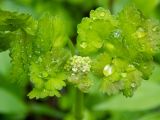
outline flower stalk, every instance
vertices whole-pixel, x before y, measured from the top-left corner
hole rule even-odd
[[[83,115],[84,103],[84,96],[83,92],[82,92],[78,89],[76,89],[75,96],[74,110],[74,116],[75,120],[82,120],[83,119]]]

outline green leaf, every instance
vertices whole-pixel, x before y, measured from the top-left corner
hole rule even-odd
[[[6,75],[8,72],[11,66],[10,64],[9,51],[5,51],[5,52],[0,53],[0,61],[1,65],[0,70],[0,75]]]
[[[3,88],[0,88],[0,97],[1,95],[0,104],[0,113],[7,114],[20,114],[18,113],[25,114],[23,113],[27,112],[27,106],[18,98],[10,92]]]
[[[61,120],[64,116],[64,112],[63,114],[61,111],[58,111],[52,107],[48,106],[44,104],[32,104],[28,107],[30,107],[30,111],[35,114],[40,115],[44,115],[54,117],[61,118]]]
[[[23,29],[23,31],[28,32],[26,33],[31,34],[33,35],[36,28],[36,22],[32,19],[30,15],[24,14],[19,14],[15,12],[11,12],[5,11],[0,10],[0,44],[1,42],[0,47],[0,51],[2,51],[6,50],[10,48],[10,43],[15,39],[17,39],[13,37],[17,34],[15,33],[11,33],[17,31],[19,29]]]
[[[144,11],[142,12],[146,15],[151,15],[154,11],[156,7],[159,3],[159,0],[134,0],[132,1],[136,4],[137,8],[138,8],[142,11]]]
[[[141,87],[136,91],[135,95],[131,98],[125,98],[125,97],[121,95],[115,96],[110,99],[109,100],[98,104],[93,107],[94,110],[103,111],[107,110],[118,111],[139,111],[152,109],[160,105],[160,100],[159,102],[160,97],[159,95],[160,89],[160,85],[157,84],[153,82],[149,81],[143,81]]]
[[[77,45],[78,51],[83,55],[87,55],[96,53],[101,47],[102,49],[103,44],[105,40],[109,35],[110,33],[117,24],[117,22],[114,18],[110,13],[111,12],[104,10],[106,9],[100,8],[95,9],[97,10],[92,10],[90,13],[90,18],[83,18],[81,22],[78,26],[78,30]],[[107,30],[106,28],[107,25]]]
[[[153,55],[160,50],[160,42],[159,38],[160,34],[159,31],[160,23],[153,20],[146,19],[138,9],[133,5],[129,5],[124,8],[119,14],[115,16],[110,14],[111,13],[103,8],[98,8],[95,10],[91,10],[89,18],[83,18],[81,22],[78,26],[78,30],[77,45],[78,53],[83,56],[89,56],[93,59],[93,63],[91,67],[93,73],[97,76],[101,78],[101,83],[100,90],[105,93],[109,94],[113,94],[121,92],[126,96],[132,96],[135,89],[139,86],[142,79],[148,80],[151,74],[153,69]]]
[[[5,32],[0,32],[0,52],[3,51],[7,51],[5,50],[9,49],[10,45],[11,35],[9,33]]]
[[[38,23],[37,36],[35,43],[35,47],[38,47],[38,48],[40,51],[41,52],[45,52],[51,49],[51,47],[64,47],[66,44],[69,38],[68,39],[68,34],[67,34],[65,26],[63,21],[62,18],[61,18],[57,16],[53,16],[49,14],[45,14],[39,21]],[[37,45],[38,43],[38,46]]]
[[[66,49],[60,49],[62,48],[56,49],[53,48],[52,51],[48,51],[47,53],[43,55],[43,54],[36,59],[35,58],[35,62],[32,62],[30,66],[30,77],[32,84],[33,82],[34,87],[33,90],[27,95],[31,98],[43,98],[49,96],[55,96],[60,97],[60,91],[66,84],[64,80],[68,79],[64,70],[64,66],[66,62],[70,56],[70,52]]]
[[[142,117],[137,120],[159,120],[160,116],[159,112],[155,113],[157,112],[153,113],[152,113],[142,116],[144,117]]]
[[[26,29],[30,30],[29,29],[33,30],[34,27],[35,29],[35,24],[32,24],[33,20],[30,15],[26,14],[20,14],[15,12],[11,12],[5,11],[0,10],[0,31],[15,31],[21,28],[22,30],[22,28],[28,30]]]
[[[15,39],[11,42],[10,54],[12,66],[11,71],[11,76],[13,81],[16,81],[21,84],[19,85],[24,85],[28,82],[29,78],[28,74],[29,70],[29,67],[32,56],[32,42],[33,38],[32,36],[27,34],[26,32],[22,30],[19,30],[17,31],[13,34],[13,38],[11,39]]]

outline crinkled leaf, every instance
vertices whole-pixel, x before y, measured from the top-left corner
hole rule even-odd
[[[159,51],[160,47],[160,39],[159,28],[160,26],[158,22],[152,20],[146,19],[138,9],[134,5],[130,5],[125,7],[120,13],[115,16],[111,15],[110,12],[102,8],[98,8],[90,12],[90,18],[84,18],[80,24],[78,25],[78,29],[77,48],[80,55],[87,55],[92,57],[92,65],[91,67],[93,74],[101,78],[100,90],[105,93],[112,94],[116,93],[121,92],[126,96],[132,96],[135,89],[139,86],[142,79],[148,79],[152,72],[153,68],[153,55]]]
[[[30,78],[34,86],[33,90],[27,95],[31,98],[37,97],[35,98],[39,99],[37,98],[43,98],[49,96],[54,96],[54,95],[59,97],[60,96],[60,92],[59,92],[66,84],[64,80],[66,80],[67,77],[65,71],[62,69],[64,69],[64,65],[70,55],[70,52],[64,49],[60,49],[53,49],[53,51],[50,51],[45,54],[38,57],[35,62],[32,62],[30,68]]]
[[[23,84],[22,85],[26,83],[29,79],[28,73],[29,71],[29,67],[32,55],[32,38],[33,40],[32,36],[29,35],[25,32],[21,30],[17,30],[19,31],[16,31],[13,35],[12,39],[14,39],[11,43],[10,53],[12,65],[11,74],[12,79],[17,81],[21,83],[19,84]]]
[[[109,35],[110,33],[117,24],[117,22],[114,18],[110,13],[110,12],[102,8],[99,8],[94,11],[92,10],[90,13],[90,18],[83,18],[82,22],[78,25],[78,34],[77,43],[77,47],[81,55],[87,55],[92,54],[96,52],[102,47],[105,40]]]

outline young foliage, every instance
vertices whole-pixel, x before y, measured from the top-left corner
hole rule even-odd
[[[43,98],[49,96],[54,96],[54,95],[58,97],[60,96],[59,90],[61,90],[66,84],[64,80],[66,80],[66,75],[64,69],[64,65],[67,60],[71,55],[70,51],[65,48],[66,45],[69,38],[65,30],[66,29],[64,24],[61,18],[57,17],[54,17],[48,14],[45,14],[38,22],[38,26],[36,32],[35,39],[33,42],[33,52],[32,59],[30,67],[30,78],[34,86],[33,90],[28,94],[30,98],[35,98],[33,97],[39,98]]]
[[[92,66],[91,64],[92,73],[100,78],[101,83],[100,90],[104,93],[113,94],[121,92],[126,96],[132,96],[134,91],[140,84],[142,79],[148,79],[152,71],[153,67],[153,55],[159,51],[160,40],[159,35],[160,33],[159,28],[160,28],[159,24],[152,20],[144,18],[142,14],[133,6],[128,6],[121,11],[118,15],[114,16],[111,15],[110,12],[102,8],[99,8],[90,12],[90,18],[84,18],[78,26],[78,30],[77,47],[79,54],[83,56],[90,56],[92,59]]]
[[[24,84],[26,83],[27,79],[29,79],[28,72],[30,57],[27,56],[31,56],[32,52],[32,41],[33,37],[32,37],[34,33],[33,33],[35,29],[35,22],[32,18],[31,16],[25,14],[21,14],[4,11],[0,11],[0,40],[2,44],[1,45],[1,50],[5,50],[10,48],[10,55],[12,58],[12,65],[11,76],[13,80],[17,80]]]
[[[85,92],[89,92],[91,87],[98,86],[95,84],[100,83],[98,90],[103,93],[107,93],[109,95],[121,92],[126,96],[132,96],[134,91],[141,83],[142,79],[148,79],[153,69],[153,56],[159,52],[160,46],[160,24],[153,20],[147,19],[133,6],[128,6],[122,10],[119,14],[113,15],[107,10],[101,7],[91,11],[90,13],[90,17],[83,18],[81,22],[78,26],[78,35],[76,45],[71,44],[65,23],[61,17],[55,16],[48,14],[43,15],[41,19],[35,20],[29,15],[20,14],[3,11],[0,11],[0,51],[10,48],[10,55],[12,59],[12,78],[20,81],[23,83],[30,79],[33,85],[33,90],[27,95],[31,98],[43,98],[49,96],[60,96],[60,90],[68,84],[66,83],[71,83],[82,91]],[[95,80],[92,78],[98,78]]]

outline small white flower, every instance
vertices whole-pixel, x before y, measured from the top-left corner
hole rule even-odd
[[[68,61],[64,68],[68,71],[70,71],[72,76],[73,74],[74,76],[77,75],[82,74],[80,75],[86,74],[90,71],[91,67],[90,63],[91,65],[91,59],[89,57],[85,57],[74,55],[76,56],[71,57],[69,61],[69,63]]]

